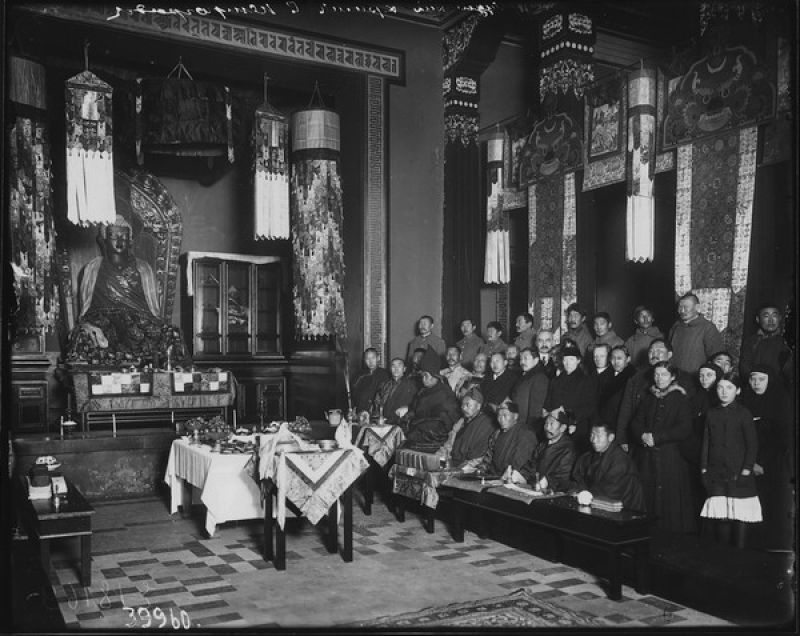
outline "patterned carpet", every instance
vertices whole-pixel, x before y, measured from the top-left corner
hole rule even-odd
[[[553,562],[468,533],[461,544],[453,542],[444,524],[439,522],[433,535],[425,532],[418,517],[409,513],[406,523],[398,523],[379,501],[368,518],[354,505],[354,560],[350,564],[325,550],[324,522],[316,526],[298,519],[287,518],[287,570],[280,573],[262,559],[262,528],[257,520],[220,525],[213,539],[204,536],[202,515],[189,518],[169,514],[167,501],[155,500],[95,506],[91,588],[78,585],[76,541],[53,541],[51,584],[68,629],[115,629],[176,627],[210,628],[345,627],[388,625],[499,625],[556,626],[619,627],[668,626],[720,627],[730,623],[651,595],[641,596],[625,585],[621,602],[608,600],[602,579],[581,570]]]
[[[508,595],[488,599],[428,608],[420,611],[365,622],[362,627],[531,627],[547,628],[598,627],[613,625],[585,612],[568,610],[556,604],[534,598],[531,592],[521,589]]]

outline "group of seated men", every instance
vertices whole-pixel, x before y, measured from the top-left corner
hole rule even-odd
[[[653,324],[653,311],[641,305],[632,312],[636,332],[625,342],[615,333],[610,316],[603,311],[592,317],[593,330],[586,323],[586,314],[575,304],[566,310],[566,327],[557,345],[551,330],[534,331],[532,315],[525,313],[516,317],[517,336],[511,344],[505,342],[501,323],[489,322],[486,341],[478,335],[472,319],[461,322],[462,339],[450,346],[432,331],[434,319],[423,315],[418,322],[418,334],[408,345],[406,358],[392,358],[389,372],[379,366],[379,353],[371,347],[364,352],[365,371],[354,382],[352,394],[355,409],[365,417],[379,417],[404,429],[407,448],[437,454],[452,466],[466,472],[479,471],[544,491],[579,492],[586,503],[592,495],[618,500],[628,509],[644,510],[642,487],[636,468],[628,453],[628,429],[638,401],[653,381],[649,370],[660,360],[668,359],[688,378],[708,358],[730,367],[733,357],[723,350],[721,336],[712,323],[698,313],[698,298],[691,293],[678,300],[678,319],[666,338]],[[758,339],[745,345],[754,350],[742,355],[742,364],[769,351],[759,343],[772,344],[762,328]]]

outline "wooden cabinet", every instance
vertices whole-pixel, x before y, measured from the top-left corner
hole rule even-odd
[[[39,356],[32,355],[20,356],[12,356],[11,363],[10,422],[14,433],[48,432],[52,427],[51,398],[54,387],[53,372],[56,354],[46,354]]]
[[[217,257],[192,257],[189,252],[187,265],[191,270],[192,287],[188,290],[192,296],[191,311],[192,317],[191,328],[187,333],[193,334],[193,355],[196,360],[231,356],[242,357],[260,357],[279,356],[283,355],[284,341],[281,322],[282,306],[282,263],[278,257],[261,257],[277,259],[270,262],[252,262],[244,260],[227,260]]]
[[[288,280],[281,257],[232,254],[190,252],[184,255],[184,270],[187,277],[182,311],[184,336],[191,344],[193,360],[197,366],[217,366],[231,370],[239,383],[236,404],[238,417],[243,421],[257,418],[263,401],[264,416],[270,420],[286,419],[286,341],[284,325],[284,316],[289,295]]]

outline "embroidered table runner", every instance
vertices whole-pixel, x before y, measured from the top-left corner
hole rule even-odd
[[[450,477],[459,471],[453,470],[428,471],[412,467],[395,464],[390,468],[389,476],[392,480],[393,492],[419,502],[427,507],[434,509],[437,507],[439,498],[436,488]]]
[[[291,501],[312,524],[318,523],[337,499],[348,489],[369,466],[361,450],[354,448],[325,451],[319,450],[288,450],[267,455],[265,446],[262,446],[259,462],[261,479],[272,479],[277,489],[277,512],[276,517],[281,528],[285,526],[286,500]]]
[[[382,467],[387,465],[389,461],[394,455],[397,448],[405,441],[405,437],[399,426],[393,425],[365,427],[360,430],[356,439],[355,446],[364,450]]]

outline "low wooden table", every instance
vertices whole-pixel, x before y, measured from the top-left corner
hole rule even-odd
[[[622,575],[621,556],[623,551],[631,550],[636,563],[636,590],[640,593],[646,593],[648,572],[650,530],[648,518],[642,513],[634,511],[608,512],[586,506],[579,506],[574,496],[566,495],[561,497],[538,500],[527,503],[493,493],[489,490],[473,492],[445,486],[441,486],[440,494],[454,502],[454,540],[462,543],[464,539],[463,519],[466,509],[474,509],[486,514],[509,518],[550,530],[556,535],[557,559],[561,560],[564,536],[568,536],[577,541],[602,548],[608,555],[609,599],[620,600]]]
[[[60,504],[57,510],[53,498],[29,501],[26,481],[23,476],[18,482],[18,500],[23,522],[29,534],[29,539],[37,544],[45,574],[49,573],[50,557],[50,543],[52,539],[76,537],[80,538],[81,563],[80,568],[81,579],[84,586],[91,586],[91,542],[92,532],[91,521],[95,511],[71,481],[66,480],[68,489],[66,494],[59,495]]]

